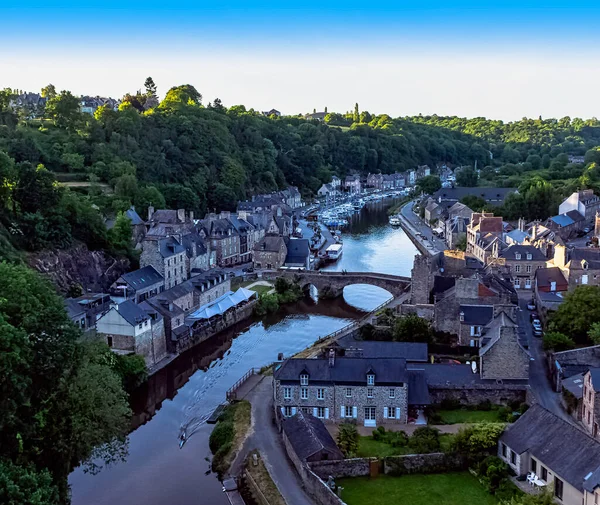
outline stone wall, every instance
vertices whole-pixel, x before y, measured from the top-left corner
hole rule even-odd
[[[518,336],[516,328],[510,327],[502,327],[500,330],[500,338],[481,356],[480,361],[481,377],[484,379],[527,379],[529,376],[529,354],[518,344]]]
[[[557,392],[561,392],[562,388],[562,375],[560,367],[571,365],[580,366],[600,367],[600,345],[549,354],[549,367],[553,376],[553,384]]]
[[[525,402],[527,397],[528,386],[524,385],[490,384],[480,384],[465,387],[453,386],[430,386],[429,391],[430,399],[432,404],[439,404],[444,400],[455,400],[465,405],[476,405],[484,401],[488,400],[493,404],[507,405],[512,402]]]
[[[310,468],[319,478],[326,480],[330,476],[337,478],[351,477],[366,476],[370,475],[370,467],[371,461],[377,461],[377,458],[351,458],[353,459],[333,460],[329,460],[309,463]]]
[[[463,470],[467,467],[467,463],[464,457],[457,454],[433,453],[429,454],[419,454],[399,456],[393,456],[384,458],[384,473],[388,475],[401,475],[417,473],[425,474],[430,473],[443,473],[452,471]]]
[[[411,272],[411,304],[417,305],[422,304],[428,304],[430,300],[431,282],[429,259],[425,256],[419,254],[414,256],[414,263]]]
[[[433,321],[434,317],[435,309],[433,304],[420,304],[416,305],[412,304],[401,304],[397,306],[398,312],[401,316],[415,314],[420,317],[429,321]]]

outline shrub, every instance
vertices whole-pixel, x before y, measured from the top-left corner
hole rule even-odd
[[[490,493],[495,493],[502,483],[508,476],[508,467],[498,456],[489,456],[484,459],[481,462],[478,466],[478,473],[483,479]]]
[[[432,332],[430,325],[428,321],[416,315],[412,314],[398,318],[394,323],[393,330],[393,336],[395,341],[416,342],[428,342],[431,340]]]
[[[232,449],[232,442],[228,442],[220,447],[213,457],[212,464],[212,470],[220,475],[221,475],[227,470],[226,465],[226,458],[228,454]]]
[[[258,301],[255,306],[254,311],[255,315],[260,316],[264,316],[269,313],[275,313],[279,308],[279,300],[277,294],[265,294],[260,296]]]
[[[386,437],[386,432],[384,427],[383,426],[379,426],[373,431],[372,436],[372,438],[376,441],[385,441]]]
[[[569,350],[575,348],[575,342],[568,336],[558,332],[549,332],[544,335],[543,340],[543,348],[546,350],[550,350],[555,352],[559,352]]]
[[[361,326],[359,330],[360,338],[364,340],[373,340],[375,328],[372,324],[368,323],[362,326]]]
[[[462,454],[466,456],[472,461],[479,461],[497,450],[498,439],[504,430],[505,425],[502,423],[481,423],[474,424],[460,430],[454,439],[453,446],[454,451]]]
[[[396,432],[388,432],[387,437],[387,442],[393,447],[403,447],[407,446],[409,442],[409,438],[404,431],[400,431]]]
[[[351,423],[340,423],[337,439],[338,446],[344,455],[348,458],[352,457],[357,453],[359,442],[359,434],[355,424]]]
[[[234,436],[234,426],[232,420],[220,420],[215,426],[209,438],[209,447],[212,453],[216,455],[217,452],[221,450],[223,446],[232,443]]]
[[[409,446],[414,449],[418,453],[426,453],[435,452],[440,449],[439,434],[439,430],[426,426],[420,427],[415,430],[409,441]]]
[[[477,406],[477,410],[484,411],[490,411],[492,407],[491,401],[488,399],[481,401]]]

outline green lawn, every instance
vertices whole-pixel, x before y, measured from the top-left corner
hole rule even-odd
[[[336,483],[344,488],[341,497],[349,505],[496,505],[498,501],[484,489],[477,479],[467,472],[432,474],[415,474],[396,477],[381,475],[375,479],[363,477],[336,479]]]
[[[402,447],[394,447],[384,442],[375,440],[370,436],[361,436],[359,442],[359,447],[357,453],[357,457],[376,457],[381,458],[398,455],[413,454],[415,451],[408,446]],[[450,434],[440,434],[439,436],[441,451],[448,450],[453,439],[454,435]]]
[[[499,412],[496,408],[488,411],[478,410],[456,409],[454,410],[442,410],[436,411],[441,417],[443,424],[471,423],[490,422],[501,422],[499,416]]]
[[[257,285],[250,288],[247,289],[249,289],[256,292],[259,296],[267,293],[274,288],[270,287],[272,286]]]

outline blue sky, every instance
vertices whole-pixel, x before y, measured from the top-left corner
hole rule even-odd
[[[523,116],[596,116],[600,114],[594,83],[599,81],[600,2],[580,1],[424,1],[330,1],[326,2],[238,1],[118,2],[113,0],[72,2],[52,0],[19,2],[18,6],[8,7],[0,0],[0,85],[35,91],[48,82],[77,93],[118,96],[139,88],[147,75],[152,75],[163,94],[170,86],[190,82],[208,98],[220,97],[226,105],[241,103],[258,109],[275,107],[286,113],[304,112],[327,105],[330,110],[349,110],[357,100],[363,109],[397,115],[438,113],[518,119]]]

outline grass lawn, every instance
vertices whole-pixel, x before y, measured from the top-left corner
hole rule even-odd
[[[461,409],[456,409],[454,410],[442,410],[436,411],[441,417],[443,424],[471,423],[490,422],[502,422],[499,416],[499,412],[496,408],[488,411]]]
[[[272,289],[273,289],[271,286],[257,285],[250,288],[247,289],[249,289],[256,292],[260,296],[267,293]]]
[[[250,482],[248,487],[256,503],[261,503],[262,496],[272,505],[286,505],[286,503],[272,479],[257,450],[252,452],[258,455],[258,466],[253,466],[251,453],[247,458],[245,462],[245,467],[247,474],[250,474],[256,487]]]
[[[498,505],[496,498],[489,494],[476,478],[467,472],[457,472],[441,474],[415,474],[396,477],[381,475],[375,479],[364,477],[337,479],[336,483],[344,488],[342,492],[342,499],[349,505],[444,505]]]
[[[372,438],[372,436],[361,436],[359,442],[359,447],[357,453],[357,457],[375,457],[382,458],[390,456],[410,454],[414,454],[414,450],[408,446],[402,447],[394,447],[382,441],[377,441]],[[448,450],[453,439],[454,435],[452,434],[440,434],[439,436],[441,451]]]

